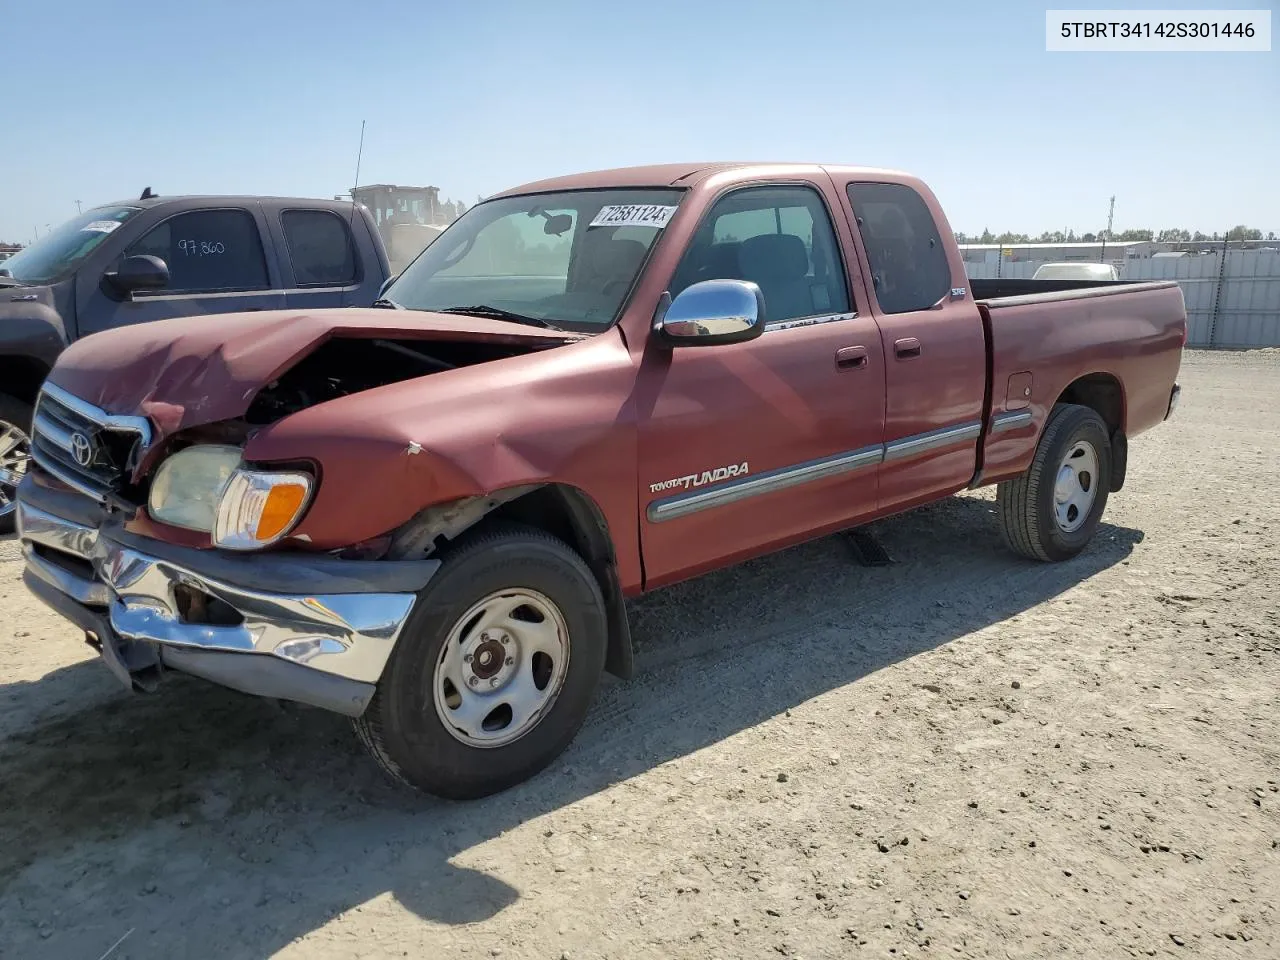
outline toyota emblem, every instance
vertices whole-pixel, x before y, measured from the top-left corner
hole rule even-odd
[[[70,442],[72,455],[76,463],[83,468],[89,467],[94,461],[96,453],[92,439],[79,431],[71,435]]]

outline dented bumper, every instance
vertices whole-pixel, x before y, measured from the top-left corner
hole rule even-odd
[[[112,671],[130,687],[149,688],[167,668],[196,675],[247,693],[299,701],[353,716],[362,713],[414,606],[418,594],[438,569],[439,561],[352,561],[292,554],[231,555],[171,545],[129,534],[86,498],[39,484],[30,476],[20,486],[17,519],[26,562],[23,582],[43,601],[85,631]]]

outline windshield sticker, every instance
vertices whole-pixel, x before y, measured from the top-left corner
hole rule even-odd
[[[658,228],[665,227],[676,210],[676,206],[640,204],[605,205],[590,223],[588,227],[607,226],[642,226]]]
[[[109,233],[118,228],[121,224],[116,221],[106,220],[92,221],[81,228],[81,232],[94,232]]]

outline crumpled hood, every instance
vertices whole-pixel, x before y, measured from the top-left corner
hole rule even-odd
[[[243,416],[256,393],[332,336],[467,340],[512,344],[575,340],[576,335],[484,318],[380,308],[353,308],[310,311],[246,312],[161,320],[103,332],[81,339],[61,354],[48,381],[112,414],[148,416],[157,429],[157,439],[189,427]]]

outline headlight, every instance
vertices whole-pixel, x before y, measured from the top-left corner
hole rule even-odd
[[[215,445],[199,445],[182,450],[165,460],[157,471],[152,482],[148,503],[150,515],[160,522],[196,531],[209,532],[213,530],[221,496],[240,463],[241,451],[238,447]]]
[[[234,550],[250,550],[262,547],[279,540],[294,526],[307,504],[312,488],[312,478],[304,473],[239,469],[234,473],[222,494],[213,528],[213,541],[216,546]]]

